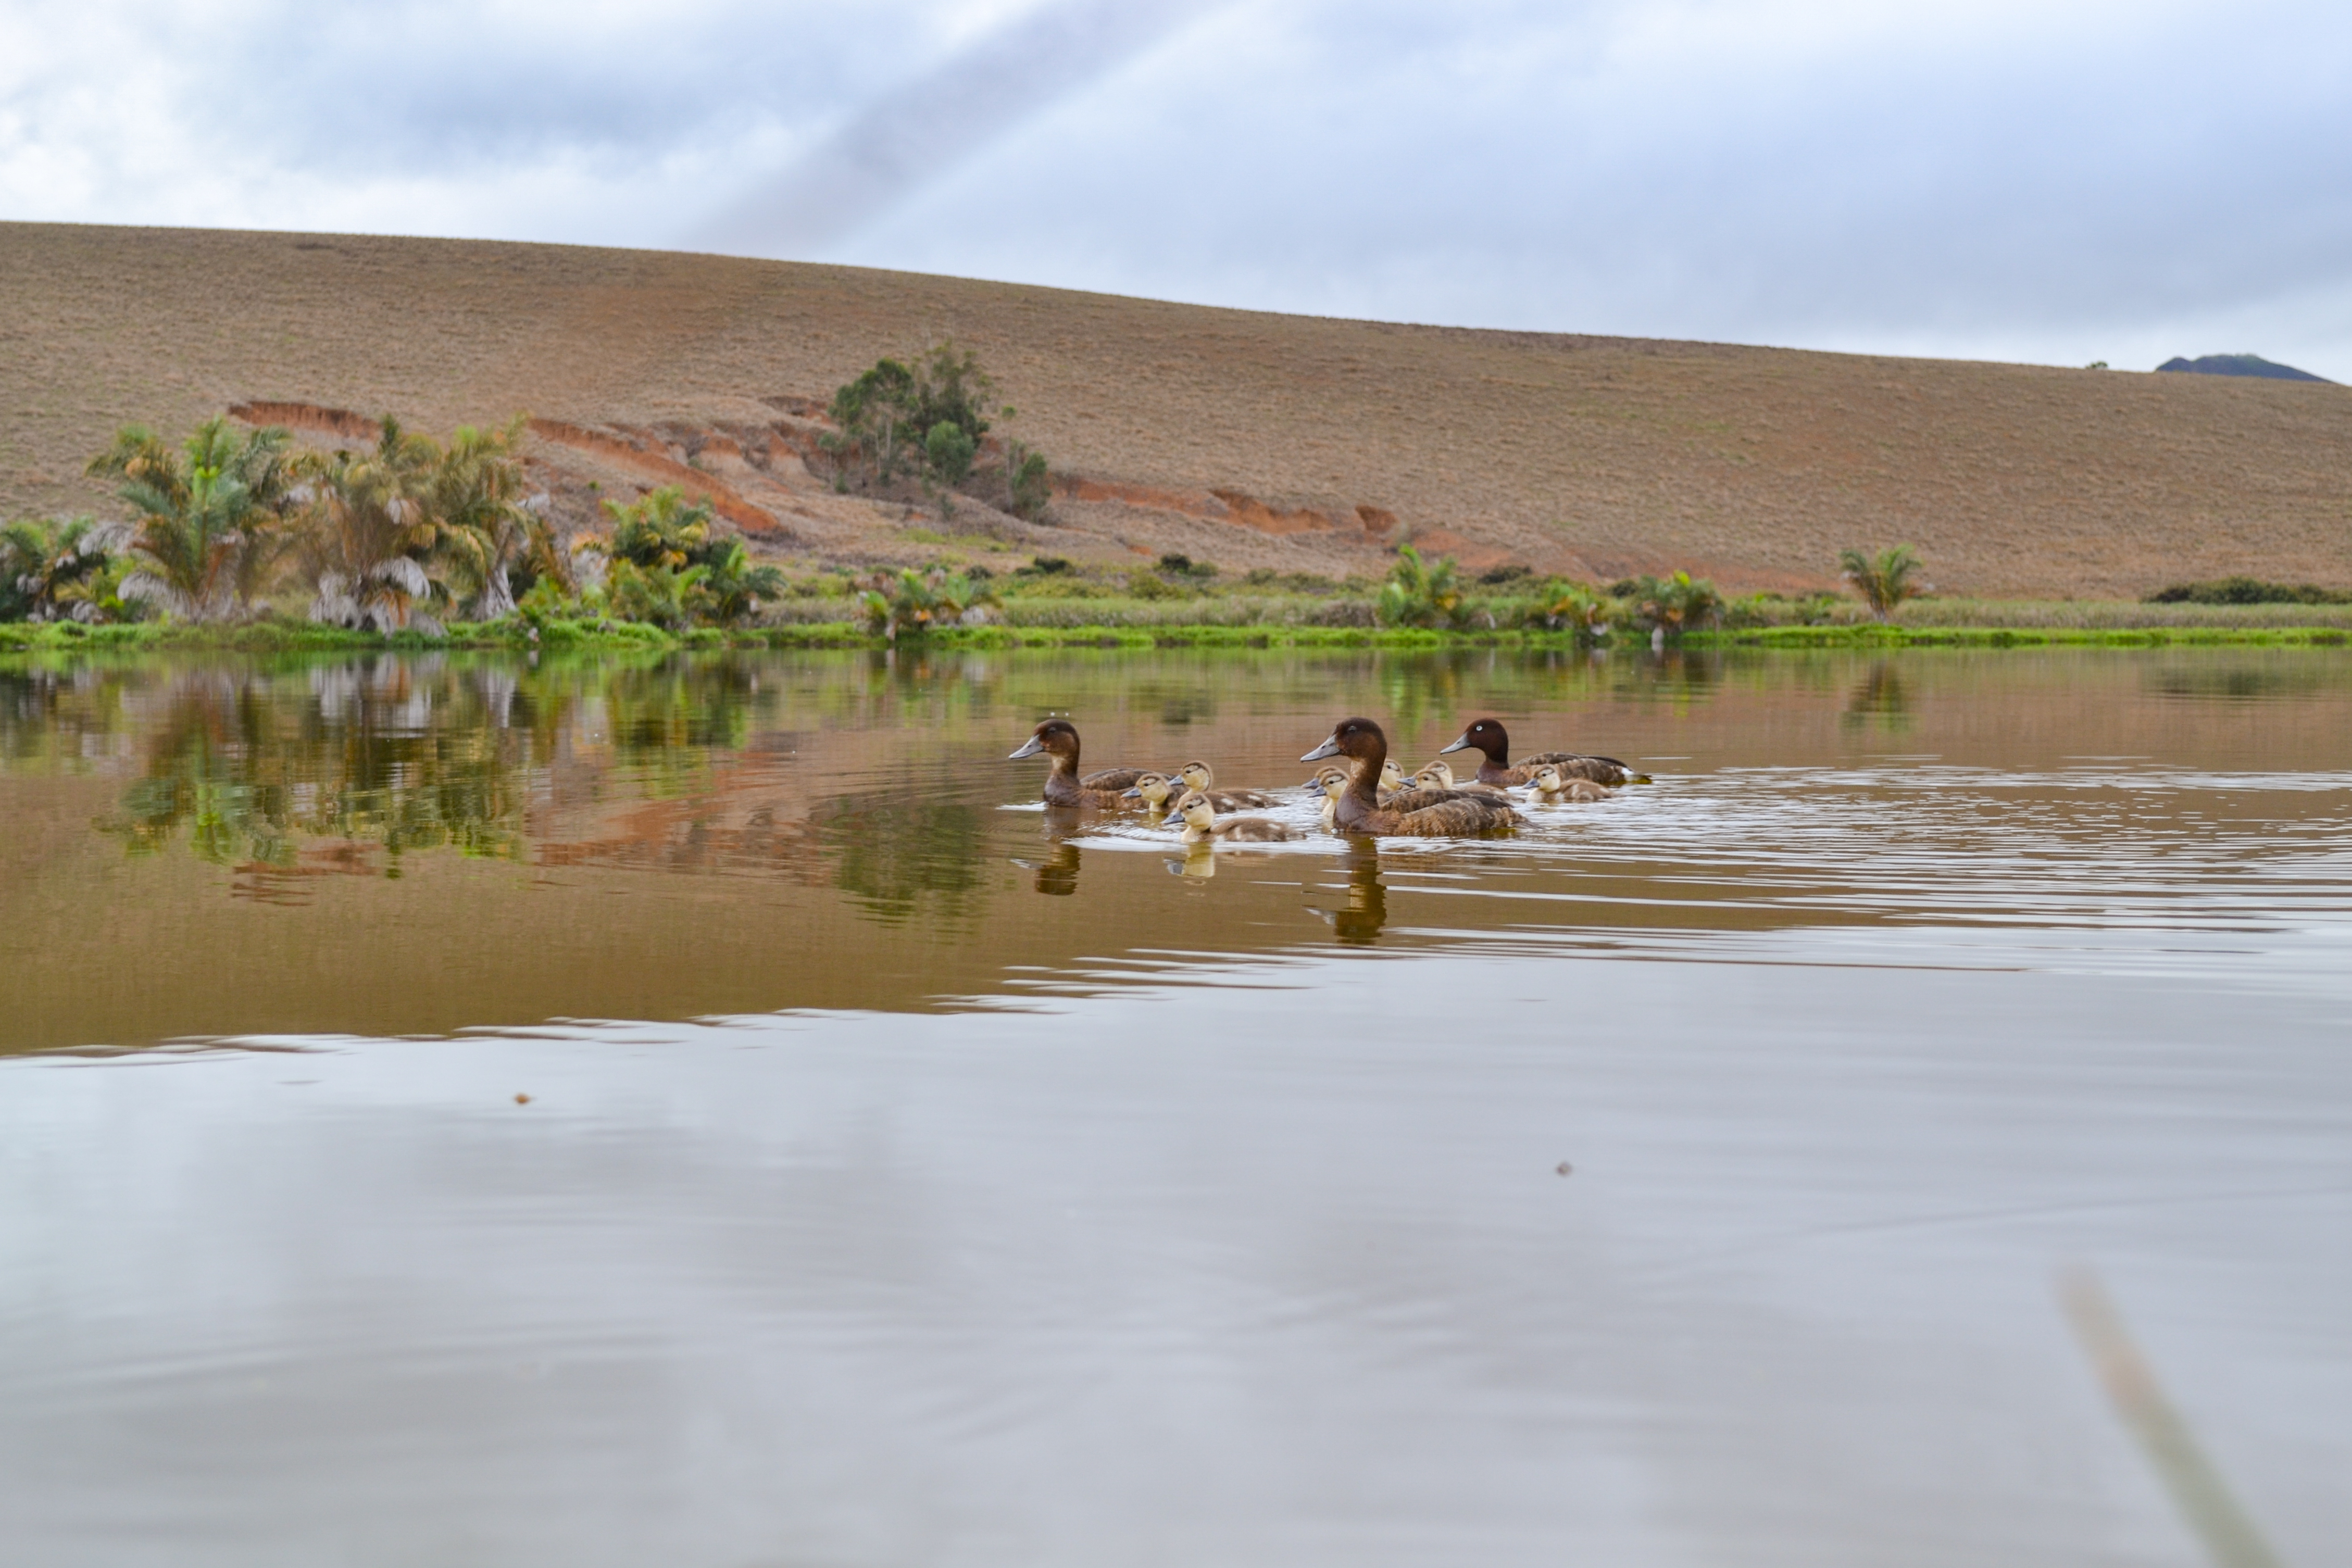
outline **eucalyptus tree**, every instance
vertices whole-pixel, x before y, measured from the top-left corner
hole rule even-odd
[[[250,431],[240,439],[226,417],[203,423],[176,450],[145,425],[121,426],[111,445],[89,464],[88,474],[119,480],[118,496],[134,511],[129,547],[138,567],[121,582],[121,594],[194,622],[229,619],[247,612],[288,542],[287,515],[296,502],[296,472],[285,430],[270,426]]]

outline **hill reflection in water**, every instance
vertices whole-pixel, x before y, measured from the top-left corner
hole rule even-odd
[[[1933,925],[2162,928],[2339,903],[2336,874],[2352,742],[2352,672],[2326,651],[2082,651],[1639,658],[1513,654],[1089,653],[710,656],[541,665],[436,655],[323,663],[146,662],[0,667],[0,912],[24,988],[11,1043],[20,1048],[263,1032],[414,1033],[572,1017],[678,1018],[796,1008],[950,1009],[1136,952],[1278,956],[1331,946],[1410,952],[1529,941],[1702,946],[1722,935]],[[1298,844],[1192,854],[1136,818],[1036,810],[1039,766],[1003,756],[1042,714],[1075,716],[1092,767],[1212,758],[1223,782],[1285,790],[1280,814],[1314,825],[1296,758],[1345,712],[1380,716],[1412,765],[1487,712],[1512,723],[1523,749],[1568,744],[1637,758],[1659,780],[1594,806],[1528,808],[1529,826],[1509,840],[1351,845],[1318,832]],[[77,980],[127,946],[141,952],[142,985],[93,989]]]

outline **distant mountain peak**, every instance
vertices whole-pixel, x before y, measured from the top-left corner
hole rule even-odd
[[[2254,353],[2209,355],[2193,360],[2178,356],[2158,367],[2158,371],[2174,371],[2333,383],[2321,377],[2291,366],[2270,361]]]

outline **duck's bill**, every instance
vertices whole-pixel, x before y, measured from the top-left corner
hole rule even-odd
[[[1044,749],[1040,738],[1033,736],[1013,753],[1008,754],[1007,759],[1021,759],[1038,754]]]
[[[1471,748],[1471,743],[1467,731],[1454,742],[1439,750],[1441,756]]]
[[[1123,791],[1121,798],[1130,800],[1142,800],[1142,792],[1139,788],[1130,788]]]
[[[1299,760],[1303,763],[1316,761],[1339,755],[1340,750],[1336,733],[1317,747],[1302,757]]]

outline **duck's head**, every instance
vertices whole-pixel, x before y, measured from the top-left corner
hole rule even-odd
[[[1455,788],[1456,780],[1450,766],[1439,758],[1425,766],[1414,775],[1414,782],[1418,787],[1448,789]]]
[[[1388,748],[1384,733],[1377,723],[1368,718],[1355,717],[1343,720],[1322,744],[1301,758],[1301,761],[1316,761],[1338,756],[1359,759],[1386,757]]]
[[[1335,800],[1346,791],[1349,782],[1349,775],[1345,770],[1335,768],[1327,768],[1319,771],[1315,781],[1321,790],[1328,798]]]
[[[1155,772],[1145,772],[1139,777],[1133,786],[1124,792],[1124,798],[1141,800],[1148,806],[1155,810],[1165,808],[1175,783],[1167,776]]]
[[[1215,811],[1208,797],[1198,789],[1187,790],[1178,800],[1174,809],[1188,827],[1207,831],[1214,824]]]
[[[1558,793],[1566,788],[1566,780],[1557,764],[1546,763],[1538,767],[1529,779],[1530,787],[1541,793]]]
[[[1008,756],[1008,759],[1021,759],[1042,753],[1075,760],[1079,754],[1079,737],[1075,726],[1066,719],[1054,718],[1038,724],[1028,740]]]
[[[1205,790],[1212,787],[1213,776],[1211,768],[1204,761],[1196,759],[1184,762],[1175,776],[1188,789]]]
[[[1400,766],[1393,758],[1383,758],[1380,777],[1380,789],[1392,790],[1404,788],[1408,781]]]
[[[1493,718],[1483,718],[1472,724],[1456,741],[1443,748],[1441,754],[1471,749],[1479,750],[1498,766],[1503,766],[1508,753],[1507,733],[1500,723]]]

